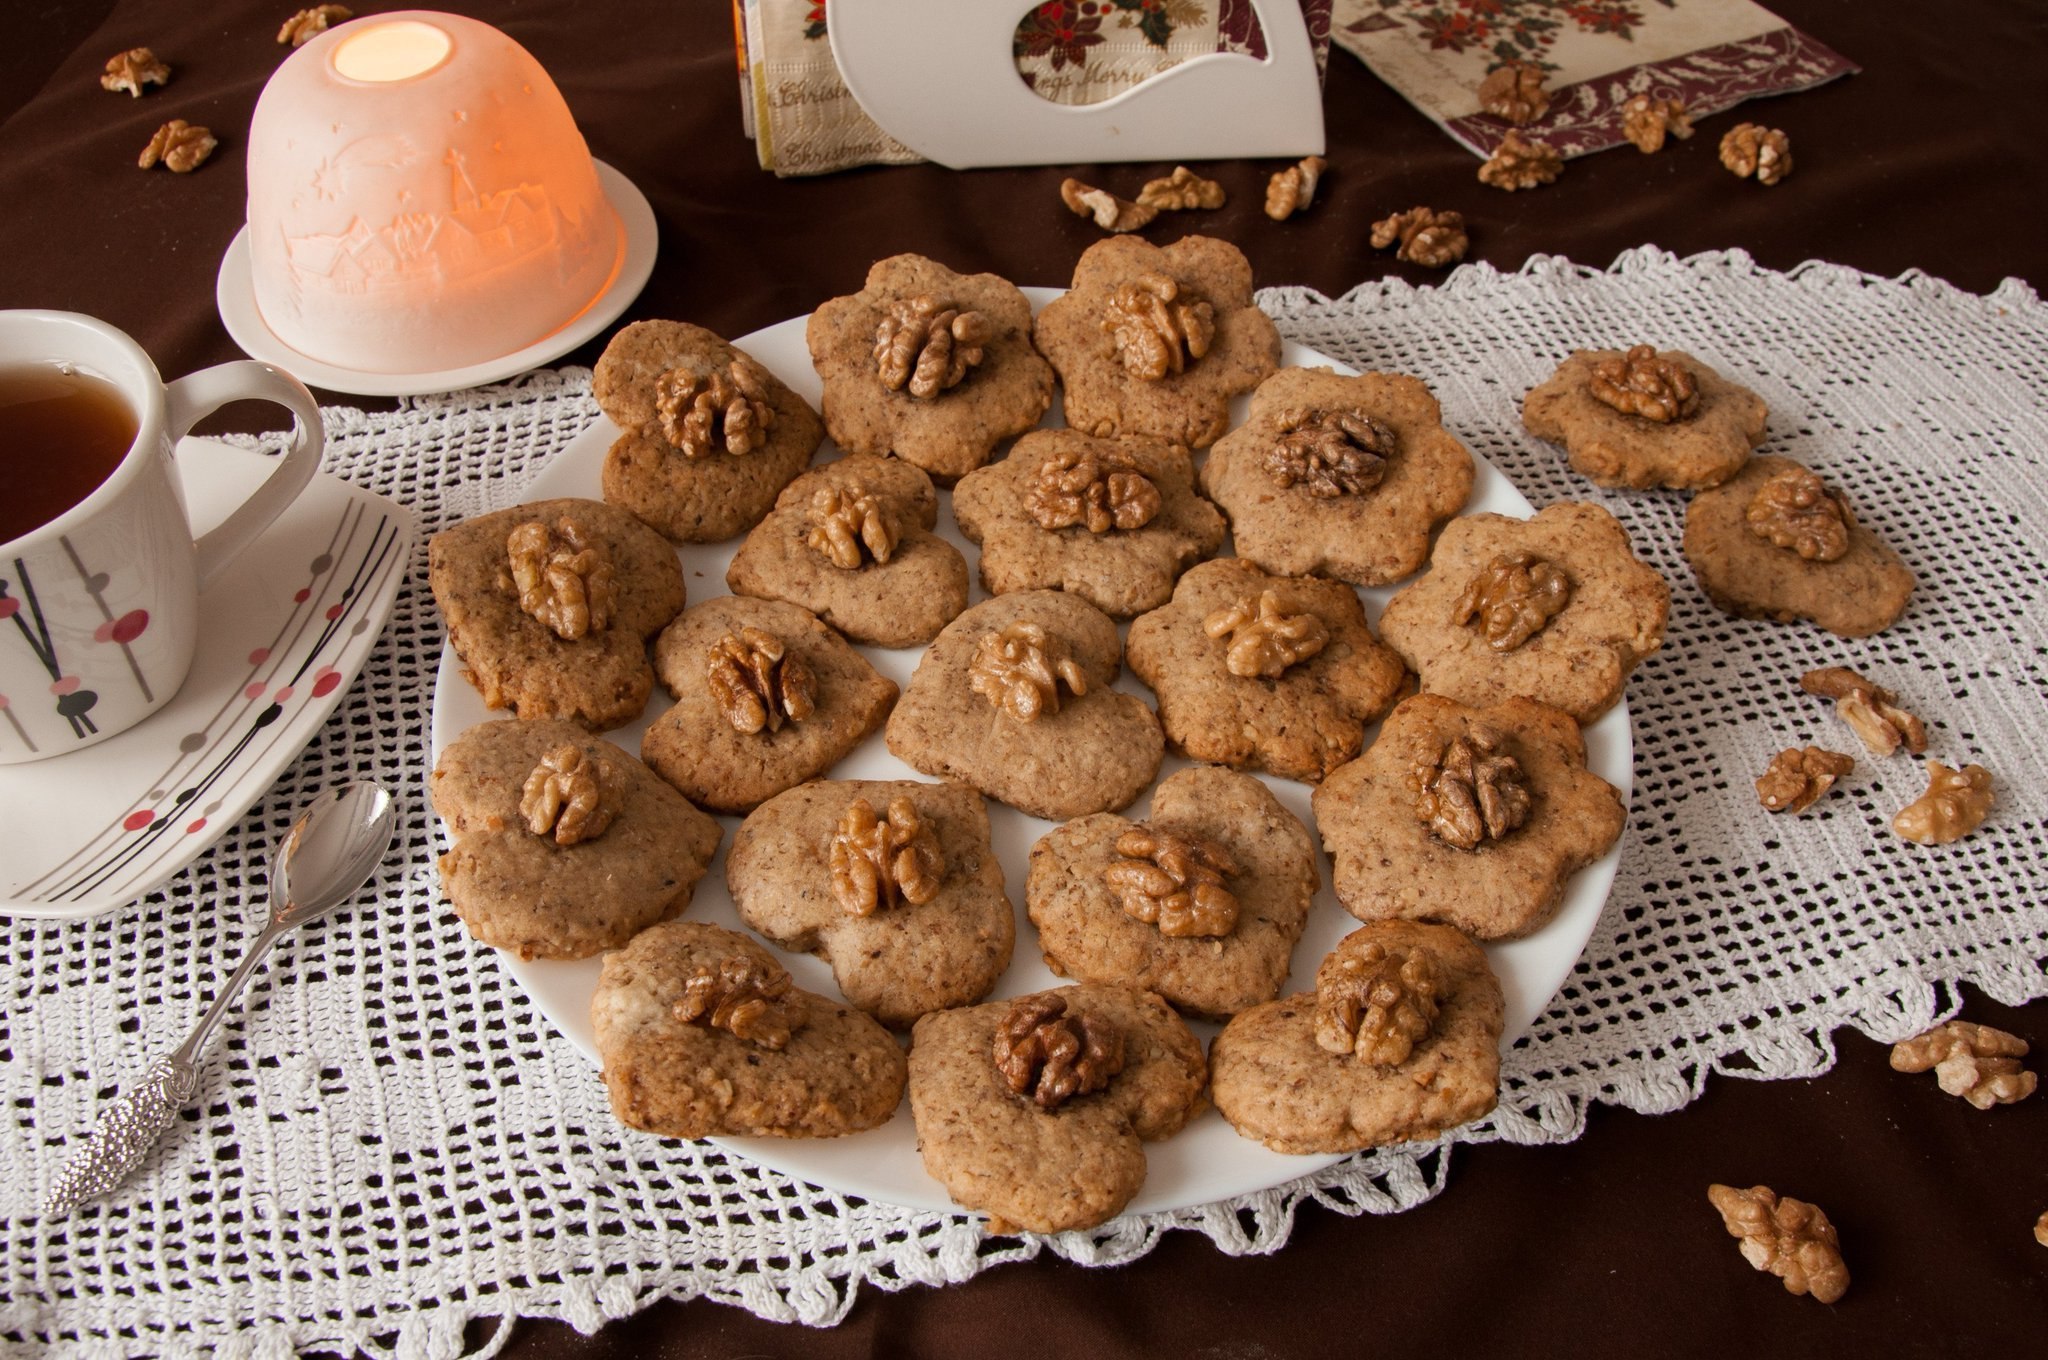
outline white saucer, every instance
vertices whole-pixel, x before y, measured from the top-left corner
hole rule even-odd
[[[415,533],[412,515],[386,498],[318,473],[305,491],[201,596],[199,641],[191,672],[173,699],[140,725],[91,747],[32,763],[0,766],[0,826],[6,827],[6,853],[0,857],[0,914],[57,919],[85,918],[111,911],[157,888],[206,849],[260,797],[317,732],[352,685],[382,631],[410,562]],[[195,530],[211,528],[267,475],[274,460],[233,446],[188,438],[177,460]]]
[[[255,301],[246,224],[235,236],[223,259],[217,280],[216,299],[220,316],[231,337],[251,357],[279,366],[311,387],[363,396],[405,396],[454,391],[509,378],[557,358],[598,335],[623,312],[646,284],[656,260],[659,230],[646,196],[624,175],[600,160],[594,162],[599,181],[621,224],[625,239],[624,256],[611,284],[590,307],[563,328],[525,348],[482,363],[435,372],[400,374],[369,372],[329,364],[305,355],[280,340],[262,317]]]

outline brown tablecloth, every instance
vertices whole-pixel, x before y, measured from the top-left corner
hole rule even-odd
[[[1568,1147],[1460,1149],[1443,1196],[1406,1215],[1355,1220],[1304,1207],[1287,1247],[1269,1258],[1233,1259],[1184,1234],[1127,1268],[1091,1271],[1046,1257],[946,1288],[865,1289],[847,1322],[829,1333],[782,1327],[717,1304],[668,1302],[586,1339],[555,1323],[521,1322],[507,1353],[520,1356],[1193,1355],[1284,1357],[1421,1351],[1826,1354],[2032,1354],[2048,1333],[2048,1253],[2029,1232],[2048,1202],[2048,1097],[1984,1113],[1887,1069],[1882,1047],[1843,1032],[1836,1069],[1817,1081],[1764,1083],[1716,1075],[1695,1104],[1660,1120],[1597,1108],[1585,1137]],[[1557,185],[1512,196],[1476,184],[1472,159],[1344,53],[1332,56],[1326,100],[1331,169],[1315,209],[1284,225],[1259,213],[1268,163],[1195,163],[1230,187],[1232,203],[1197,227],[1240,244],[1263,284],[1303,284],[1329,293],[1397,271],[1420,284],[1438,278],[1369,248],[1371,220],[1420,203],[1465,212],[1476,258],[1509,270],[1539,252],[1599,265],[1644,242],[1680,253],[1739,246],[1776,269],[1819,258],[1890,276],[1914,268],[1981,292],[2008,276],[2047,283],[2048,7],[2036,0],[1964,0],[1912,9],[1853,0],[1783,0],[1773,8],[1863,66],[1863,75],[1709,120],[1699,136],[1647,158],[1625,149],[1573,162]],[[521,40],[554,74],[596,154],[635,179],[661,225],[660,264],[626,319],[672,316],[738,335],[856,288],[873,257],[910,250],[1026,283],[1060,284],[1097,231],[1056,205],[1064,174],[1130,187],[1164,166],[950,172],[926,165],[780,181],[760,171],[741,132],[728,11],[723,1],[504,2],[459,5]],[[0,21],[0,306],[81,309],[134,333],[169,375],[239,356],[214,310],[214,273],[243,216],[243,143],[249,112],[281,53],[273,38],[291,3],[16,3]],[[1856,1285],[1832,1308],[1792,1297],[1742,1263],[1703,1196],[1709,1181],[1771,1182],[1824,1205],[1839,1227]],[[1744,116],[1791,134],[1797,173],[1774,189],[1735,181],[1714,163],[1719,131]],[[191,177],[137,171],[133,160],[161,120],[205,122],[223,138],[213,162]],[[96,82],[106,57],[133,45],[151,45],[178,67],[171,86],[138,101],[103,93]],[[1970,995],[1964,1015],[2048,1041],[2042,1005],[2015,1012]],[[269,411],[226,412],[223,425],[260,428]],[[598,342],[562,362],[593,363]]]

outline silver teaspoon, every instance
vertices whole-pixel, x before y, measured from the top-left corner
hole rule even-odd
[[[41,1209],[45,1218],[64,1216],[81,1202],[113,1189],[151,1148],[198,1089],[200,1055],[214,1029],[281,934],[325,915],[348,900],[367,882],[390,843],[397,814],[390,792],[374,783],[354,783],[320,796],[294,823],[274,850],[269,875],[271,910],[268,923],[180,1048],[157,1059],[134,1087],[118,1096],[103,1114],[84,1145],[59,1174]]]

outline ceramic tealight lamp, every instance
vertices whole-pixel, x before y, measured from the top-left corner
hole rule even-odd
[[[568,106],[538,60],[504,33],[474,19],[428,10],[371,15],[333,27],[286,58],[269,81],[255,109],[248,144],[248,239],[255,306],[278,341],[317,361],[367,373],[403,374],[473,365],[523,349],[569,325],[607,292],[625,259],[626,236]]]

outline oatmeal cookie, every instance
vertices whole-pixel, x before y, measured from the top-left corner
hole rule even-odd
[[[1121,671],[1121,647],[1114,622],[1083,599],[1057,591],[1028,591],[996,597],[966,610],[926,650],[887,725],[887,745],[895,755],[927,774],[959,781],[1034,816],[1060,820],[1125,807],[1151,782],[1163,758],[1164,742],[1156,717],[1141,699],[1109,688]]]
[[[1345,376],[1326,369],[1288,368],[1258,385],[1246,423],[1217,442],[1201,471],[1202,486],[1229,517],[1236,554],[1279,576],[1323,575],[1365,586],[1389,584],[1411,574],[1426,560],[1433,531],[1465,506],[1474,484],[1475,465],[1465,446],[1441,427],[1441,406],[1422,382],[1406,375],[1375,373]]]
[[[672,620],[686,602],[684,577],[672,546],[629,514],[601,502],[566,498],[516,506],[456,524],[435,535],[429,543],[429,583],[453,647],[487,707],[514,710],[522,718],[561,718],[599,731],[632,722],[643,710],[654,683],[645,641]]]
[[[1251,390],[1277,367],[1281,344],[1274,323],[1253,303],[1250,264],[1236,247],[1212,238],[1190,235],[1163,249],[1134,236],[1119,236],[1094,244],[1079,258],[1070,291],[1044,308],[1033,331],[1039,347],[1060,374],[1066,419],[1070,427],[1095,436],[1152,436],[1202,449],[1214,443],[1228,429],[1230,397]]]
[[[991,849],[988,817],[980,795],[963,785],[905,781],[812,781],[769,799],[741,824],[726,862],[727,883],[742,921],[785,949],[810,952],[827,960],[846,999],[893,1029],[906,1029],[923,1014],[976,1001],[988,993],[1010,961],[1015,935],[1014,909],[1005,895],[1002,868]]]
[[[1717,486],[1741,470],[1764,437],[1768,408],[1761,398],[1685,352],[1640,346],[1627,350],[1577,350],[1544,382],[1527,393],[1522,410],[1525,427],[1536,437],[1566,446],[1569,465],[1601,487],[1695,489]]]
[[[910,1102],[924,1165],[960,1206],[987,1214],[991,1231],[1052,1233],[1095,1226],[1118,1213],[1141,1188],[1147,1171],[1143,1143],[1171,1137],[1204,1108],[1205,1065],[1200,1042],[1158,995],[1127,986],[1085,984],[925,1016],[915,1027],[909,1060]],[[1081,1042],[1079,1062],[1046,1062],[1047,1028]]]
[[[944,486],[987,462],[996,443],[1033,427],[1052,401],[1053,370],[1033,345],[1030,303],[1016,286],[993,274],[962,275],[918,254],[901,254],[874,263],[860,292],[832,299],[817,308],[807,324],[807,345],[823,384],[823,417],[834,442],[850,453],[893,454],[923,469]]]
[[[786,601],[803,606],[856,642],[903,648],[928,642],[968,603],[968,570],[960,551],[934,533],[937,499],[929,478],[913,464],[869,455],[853,455],[804,473],[783,491],[774,508],[748,535],[729,565],[726,581],[735,594]]]
[[[627,1126],[666,1137],[831,1137],[865,1130],[886,1122],[899,1104],[908,1077],[905,1056],[895,1039],[880,1024],[858,1010],[792,987],[788,973],[768,950],[741,933],[703,922],[673,921],[643,930],[623,949],[606,956],[590,1006],[604,1082],[615,1115]]]
[[[1627,816],[1617,790],[1587,769],[1584,737],[1569,714],[1521,697],[1476,709],[1430,693],[1407,699],[1385,720],[1370,750],[1326,779],[1313,795],[1313,814],[1333,863],[1337,899],[1351,915],[1367,921],[1399,918],[1450,923],[1482,940],[1520,938],[1550,921],[1562,901],[1571,875],[1604,855],[1619,838]]]
[[[1136,619],[1129,629],[1128,658],[1133,672],[1154,690],[1167,740],[1192,758],[1314,782],[1359,753],[1367,725],[1389,710],[1410,680],[1398,655],[1374,638],[1355,590],[1339,581],[1270,575],[1246,560],[1226,558],[1200,564],[1181,577],[1170,603]]]
[[[898,690],[842,638],[801,607],[783,602],[726,596],[693,607],[664,631],[656,644],[655,665],[676,703],[653,722],[643,739],[641,755],[648,765],[702,808],[724,813],[746,813],[777,793],[825,773],[884,723]]]
[[[1218,551],[1227,532],[1222,514],[1196,490],[1190,457],[1181,445],[1150,439],[1101,439],[1068,430],[1045,430],[1023,436],[1004,460],[969,475],[955,487],[953,509],[963,535],[981,547],[979,575],[991,594],[1055,587],[1080,596],[1114,617],[1128,617],[1166,602],[1181,571]]]
[[[1311,834],[1257,778],[1213,766],[1182,769],[1159,784],[1143,823],[1107,812],[1071,821],[1040,839],[1031,851],[1026,899],[1047,965],[1057,974],[1087,982],[1119,982],[1157,992],[1184,1014],[1220,1019],[1278,995],[1320,881]]]
[[[1866,637],[1887,628],[1903,614],[1914,585],[1914,575],[1882,540],[1852,514],[1843,495],[1792,459],[1762,455],[1724,485],[1694,497],[1687,510],[1683,541],[1685,556],[1704,592],[1721,609],[1737,616],[1788,622],[1803,619],[1844,637]]]
[[[1418,673],[1423,690],[1482,707],[1512,696],[1534,698],[1563,709],[1584,724],[1616,703],[1634,666],[1662,645],[1670,592],[1660,574],[1634,556],[1625,528],[1605,509],[1588,503],[1560,502],[1523,521],[1492,513],[1460,517],[1445,527],[1433,551],[1428,573],[1395,594],[1380,618],[1381,637]]]
[[[1480,948],[1453,927],[1386,920],[1360,927],[1345,938],[1318,969],[1316,990],[1265,1003],[1237,1015],[1211,1044],[1212,1096],[1220,1113],[1240,1133],[1284,1154],[1341,1153],[1401,1142],[1425,1140],[1489,1113],[1497,1102],[1500,1041],[1504,1026],[1504,995]]]
[[[807,403],[756,360],[704,328],[675,321],[641,321],[625,327],[608,344],[593,371],[592,390],[599,407],[622,431],[605,456],[601,476],[604,499],[629,511],[671,539],[681,543],[718,542],[740,534],[760,520],[786,485],[808,465],[823,437],[823,423]]]

